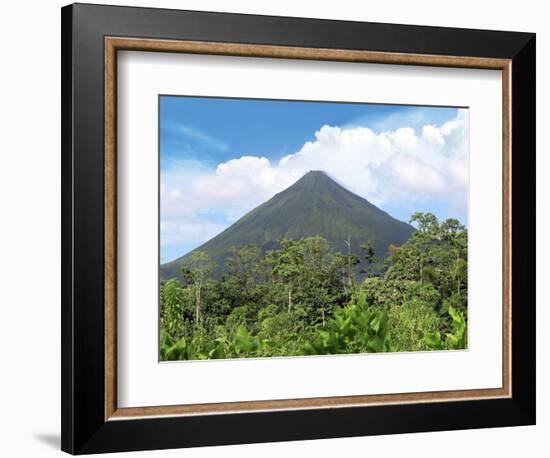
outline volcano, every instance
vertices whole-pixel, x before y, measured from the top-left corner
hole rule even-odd
[[[208,253],[218,266],[214,275],[219,276],[225,259],[229,254],[231,248],[254,244],[260,247],[262,253],[278,248],[280,240],[284,238],[297,240],[304,237],[321,236],[328,240],[333,250],[347,253],[348,248],[346,242],[349,236],[351,251],[361,257],[359,245],[369,240],[373,242],[376,258],[386,258],[390,244],[400,245],[406,241],[415,230],[412,226],[394,218],[365,199],[350,191],[321,171],[310,171],[292,185],[245,215],[225,230],[196,249]],[[181,264],[189,253],[160,267],[161,280],[178,277]]]

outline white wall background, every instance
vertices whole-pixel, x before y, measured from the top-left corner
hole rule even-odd
[[[0,11],[1,64],[0,81],[0,258],[0,455],[10,457],[45,457],[59,455],[60,403],[60,75],[60,7],[65,3],[55,0],[5,2]],[[151,452],[146,456],[226,457],[289,456],[396,456],[421,457],[443,455],[447,458],[488,455],[501,457],[542,456],[550,445],[550,402],[544,384],[548,383],[550,347],[542,332],[550,325],[550,315],[543,310],[550,295],[545,279],[547,270],[541,260],[550,258],[550,243],[543,243],[543,234],[550,229],[550,213],[543,203],[549,202],[549,186],[541,183],[550,173],[550,160],[543,158],[544,113],[550,108],[550,96],[543,86],[544,70],[550,45],[549,16],[544,3],[536,0],[508,1],[486,2],[471,0],[443,3],[439,0],[389,0],[385,2],[359,2],[351,0],[304,2],[292,0],[263,1],[233,0],[229,3],[222,0],[152,1],[128,0],[132,5],[263,14],[525,31],[537,32],[538,202],[538,426],[529,427],[372,437]],[[115,0],[108,0],[112,4],[128,4]]]

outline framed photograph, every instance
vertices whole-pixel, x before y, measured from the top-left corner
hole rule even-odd
[[[78,4],[62,8],[62,450],[77,454],[535,424],[535,34]]]

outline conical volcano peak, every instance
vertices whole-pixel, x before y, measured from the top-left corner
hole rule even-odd
[[[306,189],[318,188],[327,190],[331,188],[342,188],[342,186],[334,179],[328,175],[325,171],[317,170],[311,170],[304,175],[289,188],[286,189],[296,189],[300,188],[305,190]]]
[[[327,173],[321,170],[311,170],[305,174],[299,181],[304,180],[310,181],[317,180],[324,180],[335,181],[330,177],[329,177]]]
[[[336,179],[330,176],[327,172],[319,170],[311,170],[304,175],[290,187],[278,194],[281,197],[286,197],[294,199],[299,198],[307,198],[308,203],[330,200],[332,200],[336,203],[342,200],[360,200],[368,205],[372,205],[365,199],[355,194],[343,185]]]
[[[406,241],[414,230],[412,226],[397,220],[340,184],[325,172],[320,170],[311,170],[292,185],[249,212],[222,232],[198,248],[211,256],[218,266],[217,275],[220,274],[226,259],[231,254],[231,248],[252,245],[259,247],[262,253],[278,248],[282,239],[290,239],[297,240],[304,237],[323,236],[335,251],[344,252],[348,249],[345,241],[350,241],[354,252],[359,256],[360,244],[369,240],[373,243],[377,256],[386,257],[389,244],[399,245]],[[183,257],[161,267],[161,276],[166,279],[178,275]]]
[[[311,178],[328,177],[328,176],[325,171],[319,170],[311,170],[304,175],[307,176]]]

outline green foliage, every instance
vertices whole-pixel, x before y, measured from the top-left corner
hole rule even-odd
[[[390,324],[390,339],[392,346],[392,351],[421,351],[430,349],[424,339],[424,334],[439,332],[441,325],[441,318],[429,303],[419,298],[414,298],[401,304],[390,307],[388,314]]]
[[[355,302],[335,311],[333,319],[325,327],[318,329],[316,335],[313,339],[304,341],[304,354],[330,354],[372,352],[381,352],[390,350],[389,340],[388,317],[384,311],[367,309],[364,294]]]
[[[263,255],[257,244],[231,248],[219,279],[214,278],[215,264],[208,254],[197,249],[182,267],[183,283],[174,278],[160,284],[160,357],[161,361],[238,358],[400,351],[418,351],[467,348],[467,231],[457,220],[447,220],[441,223],[433,215],[417,213],[410,219],[419,228],[403,245],[390,247],[389,257],[382,262],[376,256],[373,243],[369,241],[357,245],[366,266],[362,278],[354,268],[360,257],[353,250],[350,238],[343,253],[334,249],[324,237],[308,237],[295,240],[283,238],[278,245]]]
[[[379,268],[378,264],[381,260],[375,256],[375,251],[373,242],[369,239],[368,241],[360,245],[360,247],[363,252],[364,259],[367,266],[361,269],[361,273],[366,274],[367,277],[373,276],[377,276],[379,273]]]
[[[443,338],[440,331],[425,334],[424,340],[429,349],[436,350],[446,350],[463,349],[467,348],[467,325],[463,313],[450,306],[448,312],[452,320],[451,324],[452,328],[452,332],[447,332]]]
[[[165,361],[203,359],[220,359],[242,357],[250,355],[257,347],[257,339],[253,338],[244,325],[240,325],[231,339],[222,336],[214,338],[207,338],[198,333],[191,338],[182,337],[177,340],[164,336],[161,340],[160,352],[161,360]]]
[[[175,279],[171,279],[166,282],[161,284],[160,289],[160,300],[161,306],[160,323],[161,327],[168,335],[175,336],[182,332],[184,320],[185,319],[184,312],[186,309],[185,292],[180,286],[179,282]]]
[[[405,280],[431,284],[439,292],[442,304],[446,302],[445,307],[440,307],[439,311],[444,314],[450,304],[465,312],[467,305],[467,252],[468,236],[466,228],[454,219],[448,219],[440,224],[435,216],[429,213],[415,213],[411,218],[411,222],[417,225],[418,229],[406,243],[399,247],[394,247],[386,262],[385,280]]]
[[[269,271],[270,302],[286,307],[288,313],[293,312],[303,319],[306,325],[314,325],[322,323],[326,315],[330,315],[335,307],[343,304],[345,297],[345,292],[342,286],[342,276],[343,262],[342,258],[331,253],[328,242],[323,237],[310,237],[295,241],[283,239],[279,249],[269,251],[266,256],[266,265]]]
[[[195,303],[195,323],[200,324],[202,317],[201,317],[204,292],[209,277],[215,267],[215,263],[211,259],[209,255],[203,251],[195,250],[188,259],[186,259],[181,268],[181,273],[193,290]]]
[[[367,278],[363,283],[361,288],[365,295],[368,304],[386,309],[396,304],[402,304],[414,299],[418,299],[426,303],[433,309],[437,308],[441,298],[439,293],[431,283],[425,283],[411,280],[372,278]]]
[[[250,353],[254,347],[254,343],[252,338],[245,326],[241,324],[237,329],[234,339],[234,345],[235,349],[238,354],[245,353]]]

